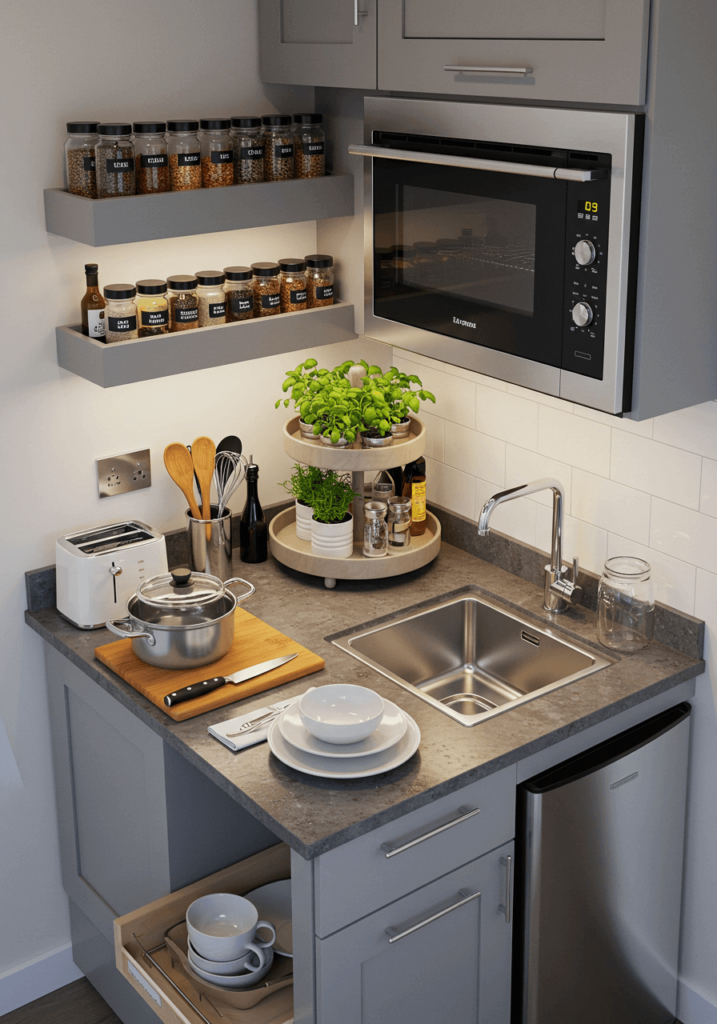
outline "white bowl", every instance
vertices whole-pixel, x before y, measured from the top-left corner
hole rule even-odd
[[[331,684],[308,691],[301,697],[298,707],[302,723],[313,736],[325,742],[343,745],[357,742],[367,737],[380,725],[384,712],[383,698],[369,688],[348,684]]]
[[[197,969],[217,975],[225,976],[236,975],[242,972],[254,973],[261,968],[252,966],[258,961],[262,967],[266,962],[267,953],[265,949],[263,958],[252,949],[248,950],[244,955],[232,961],[214,961],[200,956],[188,940],[188,959]]]
[[[269,954],[266,964],[256,972],[251,973],[247,972],[231,976],[217,975],[200,969],[193,961],[189,959],[189,969],[206,982],[227,989],[238,989],[250,987],[257,984],[267,975],[271,968],[274,958],[273,949],[266,950]]]
[[[186,917],[188,937],[194,950],[205,960],[227,962],[243,957],[248,943],[254,941],[261,946],[271,945],[277,936],[275,930],[269,922],[258,921],[258,913],[254,905],[241,896],[225,893],[207,894],[194,901],[188,908]],[[264,927],[269,928],[273,936],[268,942],[255,937],[257,929]]]

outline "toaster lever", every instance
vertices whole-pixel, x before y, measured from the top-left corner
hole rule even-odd
[[[121,566],[116,566],[114,562],[113,562],[109,570],[113,577],[114,602],[117,603],[117,591],[116,580],[117,576],[121,575],[123,570]]]

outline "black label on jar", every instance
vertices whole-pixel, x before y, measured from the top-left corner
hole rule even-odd
[[[319,142],[309,142],[305,141],[302,143],[303,149],[303,154],[306,156],[312,156],[323,155],[325,150],[325,145],[323,141]]]
[[[280,293],[274,294],[265,294],[261,296],[261,306],[265,309],[272,309],[280,306]]]
[[[264,146],[252,146],[250,147],[244,147],[240,148],[240,158],[243,160],[258,160],[264,158]]]
[[[307,291],[305,288],[301,290],[290,290],[290,305],[299,304],[307,302]]]
[[[316,299],[319,300],[333,299],[334,292],[333,285],[326,286],[316,286]]]
[[[87,172],[95,171],[96,166],[96,162],[94,157],[83,157],[83,170]]]
[[[192,153],[181,153],[177,154],[177,166],[200,166],[200,152],[194,152]]]
[[[233,150],[227,150],[225,151],[211,151],[211,163],[216,164],[225,164],[233,162]]]
[[[274,146],[274,158],[277,160],[282,159],[293,158],[294,152],[294,146],[292,142],[288,144],[278,144]]]
[[[108,329],[110,333],[114,333],[133,332],[137,330],[137,319],[136,315],[124,317],[114,317],[110,315],[108,318]]]
[[[167,326],[169,322],[169,314],[168,309],[159,311],[145,310],[141,310],[141,325],[144,327],[158,327]]]
[[[142,168],[164,167],[168,167],[168,158],[167,154],[149,155],[151,154],[140,154],[140,163]]]
[[[226,302],[221,302],[217,303],[208,303],[208,313],[210,318],[224,318],[226,315]]]
[[[230,307],[233,314],[242,314],[251,311],[253,307],[253,300],[251,297],[247,298],[239,296],[230,296]]]
[[[107,158],[106,161],[106,169],[107,173],[116,174],[134,172],[134,157],[128,157],[123,159]]]
[[[180,323],[182,324],[198,322],[198,318],[199,312],[197,307],[186,309],[175,307],[174,314],[174,319],[176,323]]]

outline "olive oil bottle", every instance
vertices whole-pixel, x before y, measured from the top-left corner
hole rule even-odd
[[[403,496],[411,498],[411,536],[420,536],[425,532],[426,526],[426,465],[424,457],[421,456],[405,466],[403,472]]]

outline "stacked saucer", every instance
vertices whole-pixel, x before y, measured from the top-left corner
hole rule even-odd
[[[273,963],[276,931],[272,923],[260,919],[255,905],[244,897],[227,893],[216,893],[204,896],[193,902],[188,909],[186,919],[188,936],[187,957],[191,970],[201,979],[220,988],[237,989],[253,986],[269,972]],[[259,930],[270,933],[270,938],[260,938]]]

